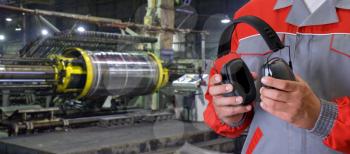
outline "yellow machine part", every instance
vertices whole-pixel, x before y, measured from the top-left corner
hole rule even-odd
[[[73,48],[66,50],[61,56],[55,56],[56,59],[58,63],[55,70],[57,70],[57,81],[58,79],[58,72],[65,72],[65,74],[61,82],[60,81],[57,87],[57,91],[63,93],[75,92],[79,94],[77,98],[78,99],[82,98],[87,95],[92,85],[93,79],[93,67],[90,59],[86,51],[82,49],[78,48]],[[68,87],[71,82],[72,78],[71,79],[72,75],[86,75],[86,80],[83,89],[69,89]],[[83,58],[85,64],[83,68],[83,66],[75,66],[71,63],[74,59],[75,60],[79,58]]]
[[[77,98],[79,99],[85,97],[88,93],[92,85],[94,76],[93,71],[93,66],[90,58],[87,51],[84,50],[80,48],[76,48],[73,50],[67,50],[67,52],[74,52],[72,51],[78,52],[80,53],[85,63],[86,71],[86,81],[83,89],[80,94]]]
[[[154,59],[157,64],[159,72],[158,82],[154,91],[158,91],[159,89],[163,87],[168,83],[169,79],[169,70],[165,68],[164,69],[161,61],[154,53],[149,52],[148,54]]]
[[[75,75],[82,75],[86,74],[86,71],[80,66],[74,66],[71,62],[75,59],[73,58],[69,58],[62,56],[56,56],[57,64],[55,67],[55,70],[57,70],[56,80],[60,80],[57,86],[57,92],[63,93],[78,92],[81,90],[79,89],[69,89],[68,87],[72,79],[72,76]],[[61,72],[65,72],[63,77],[60,79],[59,79],[58,74]]]

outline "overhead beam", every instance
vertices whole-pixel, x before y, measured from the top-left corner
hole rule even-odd
[[[100,26],[112,27],[123,28],[132,27],[153,31],[162,31],[173,32],[194,33],[204,33],[206,32],[187,29],[180,29],[165,27],[146,25],[129,22],[122,22],[121,20],[117,19],[108,18],[93,16],[84,15],[68,13],[53,11],[40,10],[36,9],[34,10],[32,9],[22,8],[6,5],[0,5],[0,9],[17,12],[25,13],[34,15],[51,16],[59,17],[77,20],[96,24]]]

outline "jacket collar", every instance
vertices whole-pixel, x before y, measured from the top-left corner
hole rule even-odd
[[[288,7],[292,5],[293,1],[294,0],[277,0],[277,1],[274,7],[274,10],[276,10]]]
[[[350,9],[350,1],[348,0],[337,0],[336,6],[337,8],[346,9]]]
[[[273,10],[277,10],[289,7],[290,6],[292,7],[290,11],[286,20],[286,22],[300,27],[305,26],[317,25],[321,25],[335,23],[339,22],[338,16],[336,10],[336,8],[345,9],[350,9],[350,1],[348,0],[326,0],[326,2],[319,7],[315,12],[311,14],[306,5],[304,1],[305,0],[277,0]]]

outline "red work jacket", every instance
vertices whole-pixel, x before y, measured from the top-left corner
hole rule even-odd
[[[313,13],[309,12],[303,0],[252,0],[236,13],[235,18],[242,16],[249,15],[260,17],[273,27],[278,33],[285,45],[290,46],[291,54],[295,73],[301,76],[310,86],[314,92],[321,100],[321,112],[315,126],[312,130],[308,130],[297,128],[269,114],[261,109],[257,99],[253,112],[247,113],[242,121],[235,125],[222,123],[215,111],[212,102],[212,96],[206,92],[206,98],[209,102],[208,106],[204,114],[206,124],[219,134],[233,138],[239,136],[243,131],[249,127],[249,132],[242,153],[313,153],[321,154],[324,153],[350,153],[350,34],[350,1],[346,0],[328,0],[323,4]],[[228,55],[216,60],[215,64],[210,73],[211,76],[227,62],[233,58],[240,57],[246,62],[251,71],[260,72],[262,66],[265,61],[268,54],[271,53],[262,38],[254,29],[244,23],[237,26],[232,39],[232,52]],[[273,55],[288,59],[288,51],[282,51]]]

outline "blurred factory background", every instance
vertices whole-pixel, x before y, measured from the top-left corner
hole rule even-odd
[[[224,138],[215,134],[203,123],[203,112],[206,106],[204,95],[207,84],[209,70],[216,56],[219,38],[223,30],[231,21],[235,11],[249,0],[222,0],[218,1],[208,0],[0,0],[0,135],[0,153],[27,153],[31,154],[48,153],[164,153],[189,152],[197,153],[214,152],[239,153],[245,136],[235,139]]]

